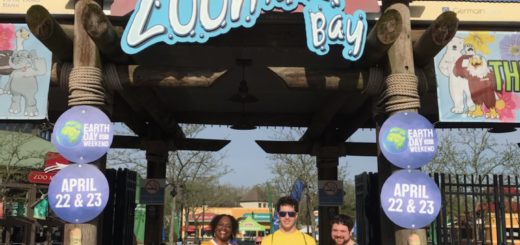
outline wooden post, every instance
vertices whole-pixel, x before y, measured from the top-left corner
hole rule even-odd
[[[86,4],[92,1],[89,0],[77,0],[75,5],[74,36],[73,61],[74,67],[87,66],[101,68],[101,59],[97,47],[87,34],[81,22],[83,10]],[[73,245],[74,242],[81,241],[81,245],[98,245],[98,229],[100,229],[101,231],[100,222],[97,218],[85,224],[66,224],[64,230],[64,245]],[[103,165],[100,169],[104,169]],[[96,165],[100,168],[99,164]]]
[[[365,46],[365,52],[364,54],[358,63],[362,66],[372,66],[381,60],[385,55],[387,51],[396,40],[401,32],[402,25],[402,21],[401,16],[396,10],[390,9],[382,14],[380,18],[372,29],[367,36],[367,40]]]
[[[408,74],[415,75],[411,33],[410,10],[408,4],[409,0],[383,0],[383,7],[396,10],[401,14],[402,20],[402,30],[400,35],[388,51],[388,70],[390,74]],[[421,239],[421,244],[426,245],[426,233],[424,229],[414,230],[404,229],[400,228],[393,224],[381,210],[381,223],[381,240],[384,245],[407,245],[409,236],[414,233],[419,235]],[[384,183],[384,182],[392,173],[396,168],[387,161],[380,152],[378,155],[379,191]],[[388,102],[401,99],[401,96],[391,96]],[[377,125],[377,135],[379,135],[380,125]],[[410,109],[406,111],[418,112],[416,110]],[[391,113],[396,113],[400,111],[395,111]]]
[[[339,213],[339,208],[335,207],[319,206],[319,244],[332,244],[331,232],[330,221],[333,216]],[[338,164],[339,160],[338,156],[329,156],[317,155],[318,180],[338,180]]]
[[[426,30],[421,36],[415,43],[413,47],[414,62],[418,67],[422,67],[428,64],[439,51],[455,36],[458,26],[459,21],[455,13],[451,11],[447,11],[442,13]]]
[[[166,176],[166,165],[168,161],[168,148],[165,142],[156,142],[155,144],[149,144],[149,146],[146,150],[147,166],[147,178],[157,178],[164,179]],[[145,238],[144,244],[151,245],[159,245],[162,241],[162,234],[164,219],[164,205],[146,205]]]
[[[95,3],[88,3],[85,7],[82,21],[85,28],[90,37],[91,37],[105,58],[118,63],[128,62],[128,56],[122,51],[120,43],[120,37],[99,5]]]
[[[73,40],[68,36],[55,19],[42,5],[33,5],[27,10],[26,21],[30,30],[35,36],[38,39],[51,51],[54,57],[61,61],[71,61],[73,56]]]

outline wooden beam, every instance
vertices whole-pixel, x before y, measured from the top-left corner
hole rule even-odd
[[[433,23],[424,31],[420,37],[415,43],[413,47],[413,54],[415,65],[419,67],[422,67],[431,62],[433,58],[455,35],[458,29],[458,25],[459,21],[455,13],[451,11],[447,11],[439,15]]]
[[[360,60],[357,62],[358,66],[370,67],[378,63],[385,56],[387,51],[391,46],[395,42],[399,36],[401,32],[402,20],[401,16],[397,10],[389,9],[385,11],[372,29],[367,36],[367,39],[364,50],[364,53]]]
[[[113,103],[114,112],[112,115],[111,119],[123,122],[127,126],[136,134],[142,137],[147,137],[148,131],[148,126],[145,120],[145,113],[133,110],[135,109],[118,93],[114,93],[114,105]]]
[[[266,153],[271,154],[310,154],[312,150],[312,143],[307,141],[278,141],[258,140],[254,140]]]
[[[201,87],[199,88],[209,87],[214,84],[216,80],[226,73],[227,69],[200,68],[200,69],[181,67],[154,66],[128,65],[116,65],[116,68],[120,82],[123,87]],[[51,74],[51,86],[60,86],[60,77],[68,77],[68,74],[60,74],[63,72],[70,72],[70,70],[65,71],[60,68],[60,64],[53,62]]]
[[[228,70],[223,68],[196,68],[159,66],[129,65],[117,65],[116,67],[120,82],[123,87],[198,87],[203,88],[212,86],[217,80],[225,74]],[[283,80],[288,88],[296,89],[330,90],[353,91],[361,91],[365,88],[366,84],[365,78],[367,77],[368,71],[362,69],[348,70],[340,70],[328,69],[316,70],[303,67],[267,67]],[[60,72],[71,72],[61,70],[59,64],[53,62],[51,76],[51,85],[58,86],[60,82],[59,78],[67,75]],[[362,72],[367,73],[363,76]]]
[[[220,150],[232,141],[228,140],[208,139],[194,138],[184,138],[186,139],[181,139],[173,140],[173,144],[175,149],[179,150],[200,151],[211,151],[215,152]]]
[[[39,40],[52,52],[54,57],[61,61],[71,61],[73,56],[73,41],[71,37],[67,35],[52,15],[42,5],[33,5],[27,10],[26,21],[30,30],[35,36]]]
[[[166,136],[176,139],[186,138],[174,115],[164,107],[164,105],[159,101],[157,96],[149,89],[126,89],[119,92],[122,96],[136,111],[140,111],[144,109],[158,125],[162,128],[163,132],[167,134]]]
[[[132,65],[128,66],[118,66],[117,68],[120,80],[123,86],[148,86],[171,87],[210,87],[219,78],[227,72],[227,69],[211,68],[202,68],[194,69],[196,68],[177,67],[155,66],[149,66]]]
[[[311,142],[303,141],[277,141],[259,140],[254,141],[267,153],[272,154],[302,154],[317,155],[321,154],[325,152],[328,154],[332,151],[339,156],[351,155],[354,156],[377,156],[377,145],[374,143],[363,143],[345,142],[335,146],[325,146],[327,147],[319,146],[315,147]]]
[[[186,139],[167,140],[168,150],[173,151],[179,150],[200,151],[213,151],[215,152],[220,150],[228,144],[230,140],[209,139],[193,138],[184,138]],[[138,149],[145,150],[146,148],[152,141],[143,139],[139,137],[135,136],[114,136],[111,148],[123,148]]]
[[[336,114],[338,113],[348,100],[349,96],[344,93],[336,93],[329,98],[327,102],[325,102],[321,109],[313,116],[312,121],[307,130],[304,134],[300,139],[300,141],[315,141],[322,137],[325,131],[330,124]]]
[[[104,58],[117,63],[125,63],[129,60],[129,56],[122,51],[120,43],[120,36],[115,30],[108,18],[104,13],[102,8],[96,3],[90,1],[83,10],[82,23],[89,36],[92,38]]]
[[[293,89],[316,89],[354,91],[360,91],[364,89],[365,83],[360,69],[354,70],[325,70],[311,69],[303,67],[267,67],[284,81],[288,88]]]
[[[371,118],[372,114],[372,108],[371,103],[369,103],[370,99],[369,101],[360,106],[354,115],[357,117],[353,118],[348,118],[349,120],[343,123],[338,124],[340,125],[336,131],[335,135],[337,142],[344,142],[361,127],[366,124],[367,121]]]

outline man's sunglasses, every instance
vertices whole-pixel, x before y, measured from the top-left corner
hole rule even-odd
[[[287,212],[285,211],[279,211],[278,213],[279,217],[285,217],[288,213],[289,217],[294,217],[296,216],[296,212],[292,211]]]

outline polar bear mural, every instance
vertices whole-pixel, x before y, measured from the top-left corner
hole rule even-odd
[[[471,111],[475,109],[475,105],[471,98],[471,94],[469,89],[468,80],[464,78],[456,76],[453,71],[456,62],[463,54],[464,42],[463,38],[455,37],[446,45],[446,51],[439,63],[439,69],[442,74],[448,78],[450,96],[453,102],[453,106],[451,110],[452,113],[462,114],[466,111]]]

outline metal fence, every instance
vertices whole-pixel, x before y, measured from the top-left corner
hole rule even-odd
[[[520,196],[520,184],[518,176],[488,175],[484,176],[470,175],[460,175],[438,174],[430,174],[441,190],[442,202],[442,208],[436,220],[427,228],[429,244],[440,245],[448,244],[463,245],[469,244],[490,245],[520,245],[520,228],[519,224]],[[380,233],[379,220],[380,212],[373,212],[380,209],[380,205],[377,174],[371,173],[364,173],[356,177],[356,201],[358,232],[357,236],[359,244],[376,245],[381,243],[376,234]]]
[[[442,208],[437,219],[429,228],[429,238],[432,244],[520,244],[520,231],[518,210],[520,209],[519,178],[515,177],[499,175],[489,175],[485,176],[465,175],[433,174],[433,178],[438,185],[442,195],[443,201]]]

